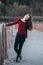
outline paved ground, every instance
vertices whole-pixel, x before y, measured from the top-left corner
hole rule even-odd
[[[22,51],[22,57],[23,57],[21,62],[19,63],[15,63],[16,54],[13,48],[15,37],[15,35],[13,35],[13,41],[11,47],[8,52],[8,57],[9,55],[8,59],[5,60],[3,65],[43,65],[43,32],[38,31],[36,30],[32,30],[34,31],[29,32],[31,31],[28,31],[28,37],[24,43],[24,45]],[[15,32],[14,34],[16,34]]]

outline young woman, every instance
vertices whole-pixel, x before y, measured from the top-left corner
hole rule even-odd
[[[14,22],[7,24],[6,25],[6,26],[10,26],[13,25],[18,24],[18,31],[16,35],[14,46],[14,49],[17,54],[16,61],[17,62],[19,62],[18,58],[20,58],[20,61],[22,59],[21,54],[22,48],[25,40],[27,36],[27,22],[30,18],[31,19],[29,15],[27,14],[22,18],[24,19],[18,19]],[[32,31],[32,28],[31,29]],[[18,47],[19,47],[19,48],[18,49]]]

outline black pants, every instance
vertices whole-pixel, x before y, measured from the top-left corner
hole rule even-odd
[[[15,40],[14,46],[14,50],[15,50],[18,56],[20,56],[23,45],[23,44],[25,40],[26,35],[25,34],[21,34],[17,33]]]

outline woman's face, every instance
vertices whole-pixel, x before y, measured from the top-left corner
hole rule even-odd
[[[29,15],[25,15],[24,17],[25,21],[29,19]]]

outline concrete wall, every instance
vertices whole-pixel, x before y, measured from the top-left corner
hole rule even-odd
[[[42,31],[43,33],[43,24],[33,24],[33,29],[40,31]]]

